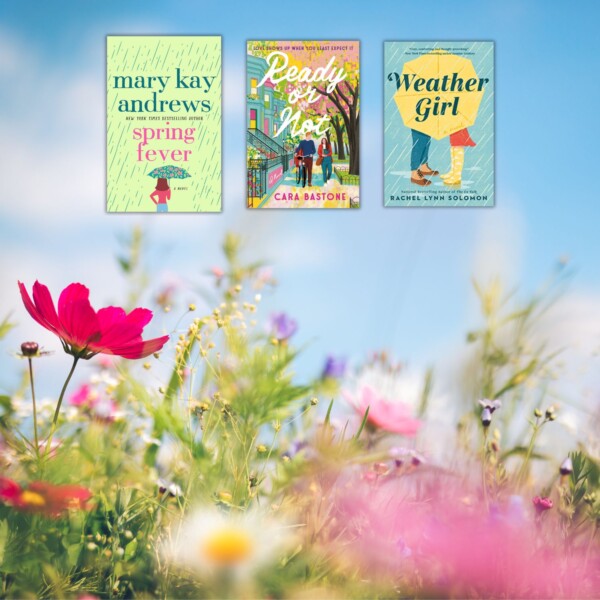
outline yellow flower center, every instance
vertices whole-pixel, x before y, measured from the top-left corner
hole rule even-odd
[[[39,507],[46,505],[46,500],[41,494],[27,490],[26,490],[21,493],[20,500],[25,504],[30,506]]]
[[[254,545],[253,541],[247,532],[231,527],[219,530],[211,534],[206,540],[203,547],[203,554],[211,561],[220,565],[227,566],[231,566],[241,562],[248,558],[252,553]]]

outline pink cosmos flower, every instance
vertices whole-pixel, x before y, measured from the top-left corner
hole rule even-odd
[[[346,398],[363,417],[368,407],[369,411],[367,419],[368,423],[377,428],[386,431],[411,437],[416,435],[422,423],[417,419],[412,416],[409,406],[401,402],[387,399],[383,397],[378,396],[370,386],[365,385],[360,389],[358,398],[353,397],[347,392],[343,392]]]
[[[144,308],[136,308],[127,314],[122,308],[111,306],[94,311],[89,301],[89,289],[80,283],[72,283],[63,290],[59,298],[57,310],[47,287],[36,281],[33,287],[33,301],[30,297],[24,285],[19,281],[19,288],[25,307],[34,320],[59,337],[65,351],[77,358],[89,359],[97,354],[115,355],[130,359],[142,358],[160,350],[170,337],[164,336],[148,340],[142,340],[142,331],[152,318],[152,312]]]

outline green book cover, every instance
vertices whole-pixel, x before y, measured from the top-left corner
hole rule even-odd
[[[107,36],[107,212],[219,212],[221,208],[221,36]]]

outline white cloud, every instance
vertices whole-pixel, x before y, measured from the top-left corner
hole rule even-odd
[[[0,31],[0,73],[2,76],[13,75],[23,68],[24,64],[28,63],[29,54],[25,45],[20,43],[8,30],[2,28]]]
[[[480,223],[476,236],[473,255],[473,277],[484,282],[496,277],[505,282],[510,283],[518,279],[520,272],[524,234],[524,221],[522,215],[510,198],[504,196],[497,206],[492,209],[481,209]]]

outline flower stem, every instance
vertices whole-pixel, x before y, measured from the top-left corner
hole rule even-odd
[[[64,383],[58,400],[57,405],[53,419],[52,426],[46,444],[44,455],[44,462],[50,453],[53,436],[56,430],[59,413],[66,390],[74,372],[77,364],[80,357],[75,356],[72,366]],[[42,468],[43,470],[43,463]]]
[[[489,502],[487,486],[487,427],[484,430],[484,438],[482,452],[482,488],[486,510],[489,510]]]
[[[526,474],[529,463],[533,450],[538,433],[541,425],[536,422],[533,427],[532,433],[525,457],[518,474],[517,481],[517,486],[520,486],[524,477]]]
[[[33,373],[32,358],[28,357],[31,392],[32,394],[33,413],[34,435],[36,456],[39,456],[39,442],[38,431],[37,412]]]
[[[57,404],[53,419],[52,425],[54,430],[56,426],[60,410],[66,390],[74,372],[79,359],[79,357],[75,356],[71,369],[63,385]]]

